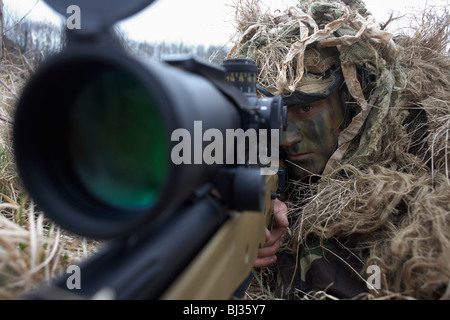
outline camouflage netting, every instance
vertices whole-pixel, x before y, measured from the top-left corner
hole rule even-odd
[[[291,239],[285,249],[294,251],[310,235],[356,244],[365,265],[364,269],[373,264],[380,266],[383,276],[382,289],[369,294],[376,297],[450,298],[450,199],[449,160],[450,102],[449,16],[448,11],[439,16],[431,11],[424,12],[413,35],[396,37],[380,28],[367,11],[362,1],[295,1],[287,11],[270,13],[263,10],[259,1],[238,1],[236,8],[237,27],[240,37],[228,57],[250,57],[259,67],[259,83],[277,94],[293,92],[304,74],[306,47],[337,47],[351,102],[346,105],[356,114],[351,123],[340,135],[337,149],[327,165],[318,183],[313,184],[290,181],[294,186],[290,195]],[[362,89],[356,70],[364,70],[370,82]],[[363,278],[369,275],[356,269]]]

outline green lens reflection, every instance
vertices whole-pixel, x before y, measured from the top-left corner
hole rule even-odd
[[[159,192],[167,178],[168,170],[168,156],[167,133],[156,100],[136,77],[122,70],[116,69],[105,69],[100,71],[98,77],[85,86],[76,99],[72,115],[69,142],[69,148],[75,173],[88,192],[97,198],[115,207],[127,209],[142,209],[150,207],[156,202]]]

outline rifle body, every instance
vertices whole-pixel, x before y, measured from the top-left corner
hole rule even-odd
[[[254,212],[230,213],[230,217],[212,238],[190,265],[186,268],[177,280],[163,295],[161,299],[229,299],[238,287],[247,277],[250,273],[257,255],[258,249],[262,247],[265,241],[265,228],[273,228],[273,200],[274,194],[284,190],[284,186],[279,186],[279,175],[271,175],[266,177],[265,207],[263,212]]]
[[[163,219],[141,234],[126,238],[109,241],[96,253],[80,265],[81,279],[81,290],[69,290],[67,284],[71,275],[64,275],[48,286],[42,287],[26,296],[30,299],[87,299],[106,298],[102,295],[107,291],[107,299],[126,299],[203,300],[210,299],[215,300],[230,299],[238,287],[250,274],[259,249],[265,241],[264,229],[272,224],[272,206],[271,193],[276,192],[278,176],[267,176],[266,203],[265,213],[254,211],[239,212],[224,210],[214,198],[207,196],[177,213],[175,217]]]

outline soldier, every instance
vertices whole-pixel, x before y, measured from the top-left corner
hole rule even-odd
[[[399,43],[406,45],[409,38],[393,41],[393,36],[374,23],[361,1],[300,1],[283,12],[265,13],[254,3],[238,7],[238,27],[241,37],[228,56],[251,58],[259,67],[259,83],[273,94],[282,96],[288,108],[288,128],[283,137],[283,150],[289,172],[290,186],[284,203],[276,200],[274,214],[278,226],[266,232],[266,245],[259,251],[255,267],[271,267],[277,275],[275,283],[268,284],[278,297],[295,298],[318,290],[339,298],[395,295],[428,298],[442,297],[450,279],[450,244],[449,223],[450,197],[448,169],[448,123],[431,124],[438,119],[448,119],[449,58],[440,52],[445,81],[430,73],[427,78],[439,82],[424,96],[411,87],[416,79],[409,79],[408,71],[415,70]],[[428,103],[431,96],[442,105]],[[439,151],[433,146],[431,140],[440,145]]]

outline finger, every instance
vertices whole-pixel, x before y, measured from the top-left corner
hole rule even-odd
[[[274,219],[277,225],[285,228],[289,226],[288,213],[288,209],[286,204],[275,198],[274,203],[274,211],[273,213]]]
[[[282,244],[282,240],[276,241],[273,245],[262,248],[258,250],[257,257],[259,258],[263,258],[272,256],[276,254],[280,248]]]
[[[264,247],[269,247],[271,246],[281,239],[282,236],[287,232],[286,228],[283,228],[277,227],[268,232],[270,233],[268,235],[266,232],[266,241],[263,246]]]
[[[265,232],[265,243],[267,243],[271,238],[271,233],[266,227]]]
[[[269,257],[261,258],[257,258],[254,263],[254,267],[259,268],[263,268],[268,266],[276,262],[277,261],[277,257],[275,256],[271,256]]]

